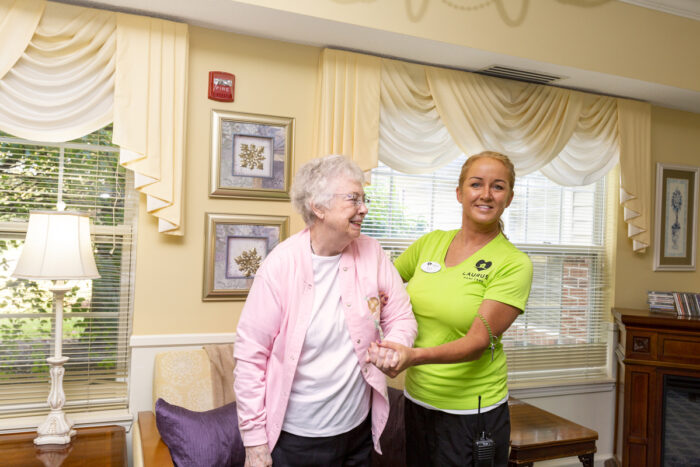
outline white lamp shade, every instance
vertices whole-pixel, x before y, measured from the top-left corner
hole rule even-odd
[[[28,229],[22,252],[12,276],[18,278],[34,280],[62,280],[99,278],[91,246],[89,217],[85,214],[60,211],[35,211],[30,213]]]

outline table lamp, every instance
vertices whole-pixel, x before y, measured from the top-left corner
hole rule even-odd
[[[71,288],[66,284],[66,280],[79,280],[99,278],[91,246],[89,217],[85,214],[65,211],[31,211],[27,233],[21,255],[12,276],[16,278],[34,280],[53,280],[50,289],[53,293],[53,305],[55,310],[54,333],[54,355],[46,359],[50,366],[51,387],[47,401],[51,409],[46,419],[39,425],[34,443],[38,445],[51,444],[68,444],[75,432],[72,428],[72,423],[63,411],[65,396],[63,388],[64,363],[70,359],[62,354],[63,302],[65,293]]]

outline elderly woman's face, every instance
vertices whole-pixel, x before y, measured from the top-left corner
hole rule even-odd
[[[321,221],[324,225],[325,230],[331,234],[336,235],[338,240],[343,239],[347,240],[348,244],[355,239],[359,237],[363,220],[368,211],[367,206],[363,203],[357,204],[352,198],[354,197],[359,200],[364,200],[364,191],[362,185],[354,180],[344,178],[340,178],[331,184],[333,197],[328,208],[323,211],[323,217]]]

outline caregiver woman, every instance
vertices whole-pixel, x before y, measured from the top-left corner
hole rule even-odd
[[[246,466],[281,466],[370,465],[372,446],[379,452],[379,439],[387,420],[389,408],[384,374],[364,359],[370,343],[381,338],[410,347],[416,334],[416,324],[402,280],[376,241],[359,233],[368,210],[363,188],[364,174],[358,166],[342,156],[331,155],[305,163],[295,177],[291,195],[294,207],[302,216],[308,228],[278,245],[266,258],[257,272],[238,325],[234,354],[236,360],[234,389],[236,394],[240,430],[246,450]],[[379,311],[379,292],[388,295],[388,302]]]
[[[388,342],[372,346],[368,358],[393,377],[408,366],[405,393],[407,397],[405,408],[407,459],[411,466],[472,466],[474,438],[483,430],[477,427],[477,410],[480,396],[485,431],[491,434],[496,446],[494,466],[507,465],[510,435],[506,357],[499,339],[525,308],[532,282],[532,265],[528,257],[509,242],[502,233],[501,216],[513,199],[515,178],[514,166],[506,156],[492,152],[485,152],[469,158],[462,167],[456,192],[458,201],[462,206],[462,224],[459,230],[432,232],[418,239],[394,263],[407,286],[418,325],[418,333],[414,348]]]

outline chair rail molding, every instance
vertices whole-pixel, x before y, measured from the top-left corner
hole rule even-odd
[[[132,335],[130,339],[130,347],[135,348],[158,347],[171,347],[212,344],[235,343],[235,333],[198,333],[196,334],[170,334],[148,335]]]

